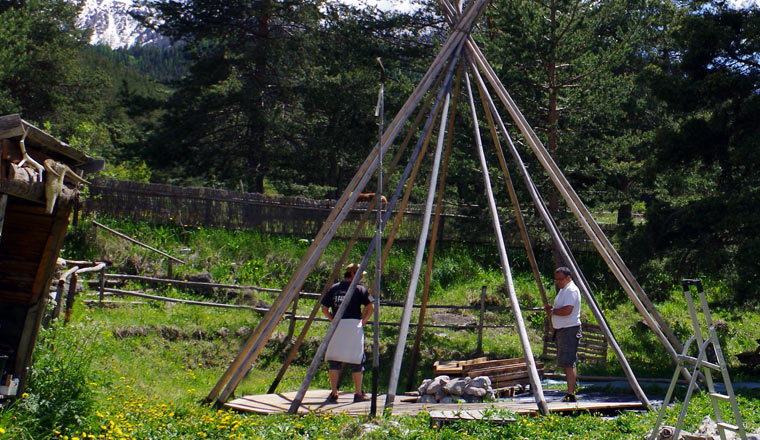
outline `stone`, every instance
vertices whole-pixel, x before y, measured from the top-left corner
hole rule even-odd
[[[447,393],[452,395],[459,396],[463,395],[465,388],[467,385],[467,381],[461,378],[456,378],[447,383],[443,388]]]
[[[428,394],[424,394],[426,395],[420,395],[417,400],[417,403],[436,403],[436,401],[435,396]]]
[[[418,388],[418,391],[420,395],[425,395],[426,393],[427,387],[434,381],[431,379],[424,379],[422,383]]]

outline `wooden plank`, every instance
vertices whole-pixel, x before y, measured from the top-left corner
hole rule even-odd
[[[426,404],[411,402],[403,396],[397,396],[394,403],[392,415],[416,415],[422,412],[441,414],[447,416],[461,415],[460,419],[475,420],[485,412],[492,414],[496,410],[503,410],[522,415],[537,415],[538,411],[535,402],[527,401],[516,402],[506,401],[472,403]],[[349,392],[341,393],[336,404],[325,404],[329,390],[308,390],[304,396],[299,414],[314,413],[343,413],[351,415],[369,415],[369,402],[353,403],[353,394]],[[285,413],[296,394],[294,391],[276,394],[244,396],[225,403],[225,407],[245,412],[250,412],[266,415]],[[555,402],[547,402],[550,412],[582,412],[610,411],[645,408],[640,402],[599,402],[583,400],[575,403]],[[383,406],[386,395],[380,395],[377,403]]]
[[[469,371],[475,369],[480,369],[492,367],[497,366],[501,366],[519,364],[525,364],[525,358],[514,358],[512,359],[501,359],[486,361],[482,361],[463,365],[463,371]]]
[[[527,364],[523,363],[519,364],[515,364],[496,366],[487,368],[477,369],[473,369],[466,373],[469,377],[473,377],[485,375],[491,375],[503,373],[508,373],[522,371],[527,371]],[[537,362],[535,367],[538,369],[543,369],[543,363]]]

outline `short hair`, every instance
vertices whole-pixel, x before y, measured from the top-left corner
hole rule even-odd
[[[565,266],[561,266],[557,268],[556,268],[554,272],[555,273],[561,273],[566,276],[570,276],[572,279],[572,274],[569,268]]]

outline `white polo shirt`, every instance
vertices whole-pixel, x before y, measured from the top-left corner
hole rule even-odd
[[[558,309],[568,305],[573,305],[573,310],[569,315],[563,316],[552,314],[552,324],[555,329],[577,326],[581,324],[580,318],[581,306],[581,298],[579,290],[575,283],[571,280],[566,286],[559,291],[554,301],[553,309]]]

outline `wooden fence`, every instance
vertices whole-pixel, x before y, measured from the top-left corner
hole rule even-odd
[[[90,187],[90,194],[84,205],[84,212],[165,224],[171,223],[190,226],[211,226],[232,229],[253,229],[267,233],[314,237],[335,205],[335,200],[317,200],[300,197],[277,197],[260,194],[226,190],[177,186],[105,179],[96,179]],[[482,208],[471,206],[457,206],[447,205],[444,210],[438,232],[438,240],[480,243],[492,242],[494,237]],[[397,232],[396,241],[417,241],[422,218],[422,206],[410,205]],[[505,241],[508,247],[523,247],[511,208],[501,213]],[[350,238],[357,227],[360,217],[367,210],[367,203],[358,203],[335,234],[340,238]],[[528,213],[527,222],[534,246],[545,249],[549,247],[549,237],[541,224]],[[580,228],[567,228],[564,232],[567,240],[576,251],[591,251],[592,247]],[[374,221],[364,225],[361,237],[368,240],[374,233]],[[602,225],[604,230],[613,231],[615,225]]]

